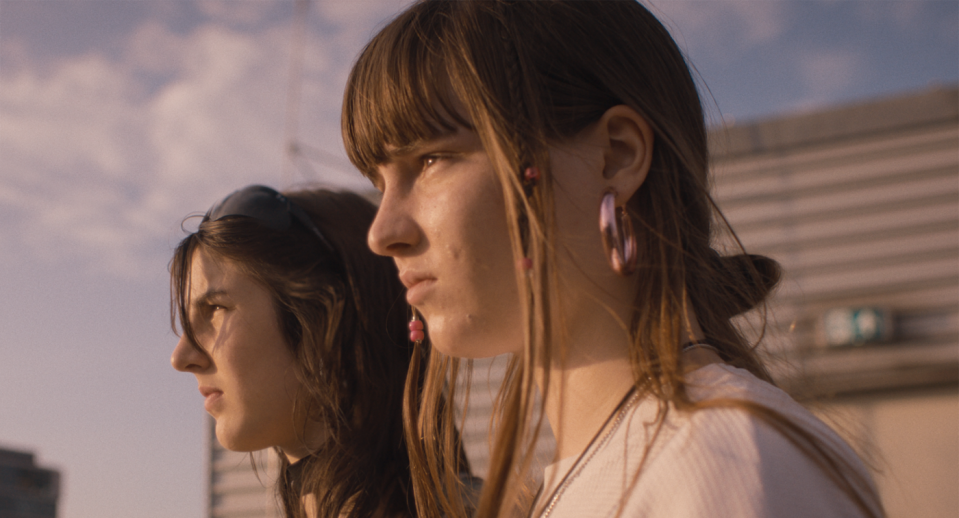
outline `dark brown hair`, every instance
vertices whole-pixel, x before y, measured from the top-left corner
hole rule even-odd
[[[659,399],[662,419],[670,408],[693,410],[710,406],[731,406],[748,411],[777,429],[812,458],[868,514],[882,513],[874,488],[832,450],[773,410],[743,401],[692,402],[686,393],[678,345],[689,339],[685,317],[690,303],[708,342],[716,347],[727,364],[746,369],[764,381],[773,381],[754,348],[730,319],[761,304],[780,279],[780,266],[769,258],[745,254],[709,195],[707,141],[702,105],[686,59],[662,24],[636,1],[460,1],[424,0],[413,5],[380,31],[362,52],[350,76],[344,99],[342,132],[350,160],[372,178],[390,146],[401,147],[467,127],[478,133],[504,190],[515,261],[529,256],[534,266],[529,276],[517,275],[526,327],[524,352],[512,358],[493,418],[497,425],[489,473],[480,504],[480,516],[489,517],[510,512],[521,500],[520,492],[541,420],[535,420],[532,368],[563,357],[563,324],[555,311],[562,296],[557,288],[552,176],[547,145],[576,135],[615,105],[628,105],[646,120],[655,134],[651,167],[645,182],[625,206],[639,237],[639,278],[630,328],[630,359],[637,389]],[[417,502],[423,516],[458,515],[461,511],[429,497],[450,477],[439,477],[434,466],[443,446],[434,440],[429,448],[412,456]],[[454,384],[442,384],[456,364],[434,352],[420,409],[425,415],[407,417],[408,437],[437,438],[430,401]],[[533,192],[523,189],[519,173],[534,164],[543,174]],[[739,253],[722,257],[713,246],[725,238]]]
[[[294,411],[324,424],[331,438],[307,459],[296,484],[285,456],[280,454],[282,468],[276,491],[288,517],[305,517],[300,494],[314,494],[319,517],[416,516],[401,414],[403,389],[412,351],[404,330],[409,309],[392,260],[374,255],[366,246],[366,234],[375,214],[375,206],[354,193],[319,190],[288,192],[286,196],[305,211],[335,249],[331,255],[313,234],[297,222],[285,231],[272,230],[247,217],[225,217],[213,222],[204,217],[197,231],[184,238],[175,251],[171,266],[171,316],[175,330],[178,319],[183,333],[196,344],[188,315],[189,275],[193,255],[199,247],[212,256],[232,261],[271,293],[285,340],[296,358],[296,375],[302,388],[296,397]]]

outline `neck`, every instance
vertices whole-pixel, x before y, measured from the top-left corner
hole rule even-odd
[[[634,384],[628,362],[625,358],[623,361],[612,360],[603,363],[571,369],[551,369],[548,396],[545,401],[545,411],[557,442],[557,458],[562,459],[578,455],[599,431],[599,429]]]
[[[576,455],[582,451],[633,385],[634,381],[628,354],[629,348],[628,334],[624,329],[622,317],[612,313],[605,307],[586,315],[579,308],[581,318],[569,322],[564,362],[554,358],[549,369],[548,387],[544,387],[545,370],[541,368],[537,374],[541,394],[545,394],[544,409],[557,442],[557,454],[560,459]]]
[[[326,427],[321,423],[314,421],[307,421],[302,425],[302,433],[288,443],[284,444],[278,445],[289,463],[293,464],[318,451],[321,447],[329,438],[330,434]]]
[[[579,455],[596,435],[630,389],[637,384],[629,356],[630,339],[623,322],[628,322],[628,309],[618,316],[606,306],[589,314],[580,311],[581,318],[571,325],[565,361],[554,360],[549,369],[549,387],[544,387],[544,369],[538,369],[537,376],[540,392],[545,395],[544,408],[557,442],[557,459],[563,459]],[[722,361],[719,357],[708,349],[697,348],[683,354],[684,373],[708,364]],[[691,340],[701,340],[703,335],[694,315],[689,315],[690,328],[688,334]],[[677,343],[675,348],[680,349],[683,344]]]

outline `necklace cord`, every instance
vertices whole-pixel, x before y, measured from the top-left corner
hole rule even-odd
[[[600,442],[604,442],[616,428],[628,403],[636,392],[637,388],[634,384],[606,419],[587,445],[553,490],[548,500],[549,503],[540,514],[540,518],[547,518],[563,493],[567,484],[572,480],[571,476],[574,472],[578,473],[592,457],[593,453],[586,462],[582,462],[586,454],[590,452],[604,430],[606,430],[610,423],[617,416],[616,424],[605,434]],[[545,480],[539,486],[526,518],[531,518],[544,488]]]

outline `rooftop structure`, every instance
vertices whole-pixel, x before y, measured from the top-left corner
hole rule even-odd
[[[59,494],[59,476],[58,471],[37,467],[32,453],[0,449],[0,518],[57,518],[57,502]]]

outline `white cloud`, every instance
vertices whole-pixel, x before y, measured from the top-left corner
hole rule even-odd
[[[807,50],[794,56],[795,68],[803,95],[789,103],[784,109],[791,112],[801,112],[820,109],[825,105],[833,103],[836,98],[841,96],[861,81],[867,70],[867,56],[856,50],[833,48],[834,49]]]
[[[683,48],[697,48],[699,55],[705,55],[710,59],[726,59],[740,55],[743,51],[763,45],[780,37],[787,25],[790,13],[788,3],[783,2],[683,0],[679,1],[659,1],[645,2],[651,11],[664,23]]]
[[[932,35],[942,42],[955,48],[957,30],[959,30],[959,20],[955,1],[943,0],[900,0],[883,2],[867,1],[856,2],[855,11],[860,23],[883,27],[888,38],[908,40],[926,38]]]
[[[919,28],[923,13],[928,6],[928,2],[905,0],[891,2],[860,1],[855,3],[856,13],[864,20],[873,23],[877,21],[888,20],[903,29],[914,29]]]
[[[858,80],[861,76],[864,66],[865,56],[853,50],[837,48],[813,52],[811,51],[798,55],[798,68],[805,86],[805,90],[814,96],[824,97],[838,94]]]
[[[347,27],[371,27],[376,23],[390,18],[410,4],[413,0],[352,0],[348,1],[328,0],[315,2],[313,8],[326,20],[340,26]],[[369,39],[373,34],[368,34],[363,37]]]
[[[276,3],[271,1],[253,0],[204,0],[197,3],[197,7],[205,15],[215,20],[228,23],[248,25],[255,24],[263,20],[265,15],[276,7]],[[289,8],[292,12],[292,4]]]
[[[234,188],[253,182],[281,184],[285,106],[289,68],[289,28],[286,22],[254,31],[233,29],[217,24],[206,24],[182,35],[149,21],[130,34],[127,54],[116,61],[94,54],[62,58],[42,72],[29,67],[29,56],[17,70],[4,69],[0,79],[0,206],[5,216],[0,224],[0,255],[105,270],[132,277],[165,267],[170,244],[179,236],[179,221],[191,212],[201,211]],[[341,154],[338,125],[342,83],[355,50],[336,56],[328,40],[312,36],[307,54],[301,119],[304,142]],[[333,182],[363,185],[358,173],[333,175]]]
[[[161,88],[145,107],[150,113],[149,144],[158,154],[157,174],[175,185],[193,182],[202,177],[217,179],[247,176],[249,170],[276,168],[279,160],[286,72],[285,60],[276,61],[276,56],[284,56],[275,33],[262,35],[255,39],[215,27],[206,27],[192,35],[177,78]],[[273,161],[267,165],[267,157],[273,155]]]
[[[125,64],[133,70],[151,73],[173,73],[180,67],[181,58],[188,52],[188,40],[181,36],[170,32],[166,26],[155,20],[148,20],[135,29],[128,37],[126,48]]]

